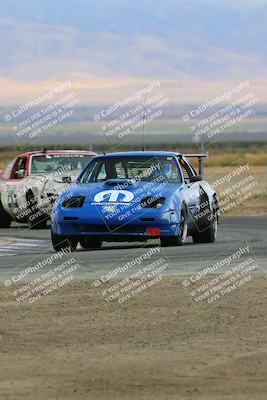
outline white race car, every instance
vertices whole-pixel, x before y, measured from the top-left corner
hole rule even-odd
[[[55,200],[58,195],[68,186],[75,182],[75,180],[82,170],[96,154],[90,151],[62,150],[44,150],[24,153],[8,164],[4,170],[0,172],[0,228],[9,227],[12,221],[27,223],[31,229],[39,229],[45,227]]]

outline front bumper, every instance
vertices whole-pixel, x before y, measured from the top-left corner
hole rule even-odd
[[[59,207],[53,210],[52,215],[52,230],[54,234],[65,236],[73,236],[77,237],[81,236],[100,237],[104,240],[146,240],[152,238],[156,238],[160,236],[176,236],[179,232],[179,222],[173,217],[173,213],[166,209],[143,209],[133,215],[129,215],[121,220],[121,214],[108,220],[96,210],[94,212],[86,207],[76,209]],[[160,234],[155,235],[148,232],[148,228],[156,228],[160,229]]]

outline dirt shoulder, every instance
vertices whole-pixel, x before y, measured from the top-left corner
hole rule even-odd
[[[266,311],[267,295],[267,280],[260,276],[240,294],[229,297],[227,301],[204,313],[194,305],[178,278],[166,278],[154,289],[125,304],[109,308],[90,282],[77,282],[49,296],[46,301],[32,307],[27,314],[21,314],[20,309],[16,308],[7,293],[1,289],[0,302],[0,388],[1,398],[6,400],[101,399],[135,400],[150,399],[197,399],[210,400],[233,399],[238,400],[265,399],[267,390],[267,340],[266,335],[267,315]]]

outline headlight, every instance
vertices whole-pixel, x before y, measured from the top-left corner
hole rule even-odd
[[[63,200],[62,205],[63,207],[70,208],[80,208],[82,207],[85,200],[85,196],[78,196],[74,197],[71,197]]]
[[[165,202],[166,198],[164,197],[147,196],[141,200],[141,207],[146,208],[158,208],[162,207]]]

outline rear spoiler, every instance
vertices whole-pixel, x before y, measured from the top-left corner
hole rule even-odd
[[[208,156],[208,154],[204,153],[200,154],[179,154],[179,156],[189,158],[198,158],[199,164],[199,175],[204,176],[204,158],[207,158]]]

